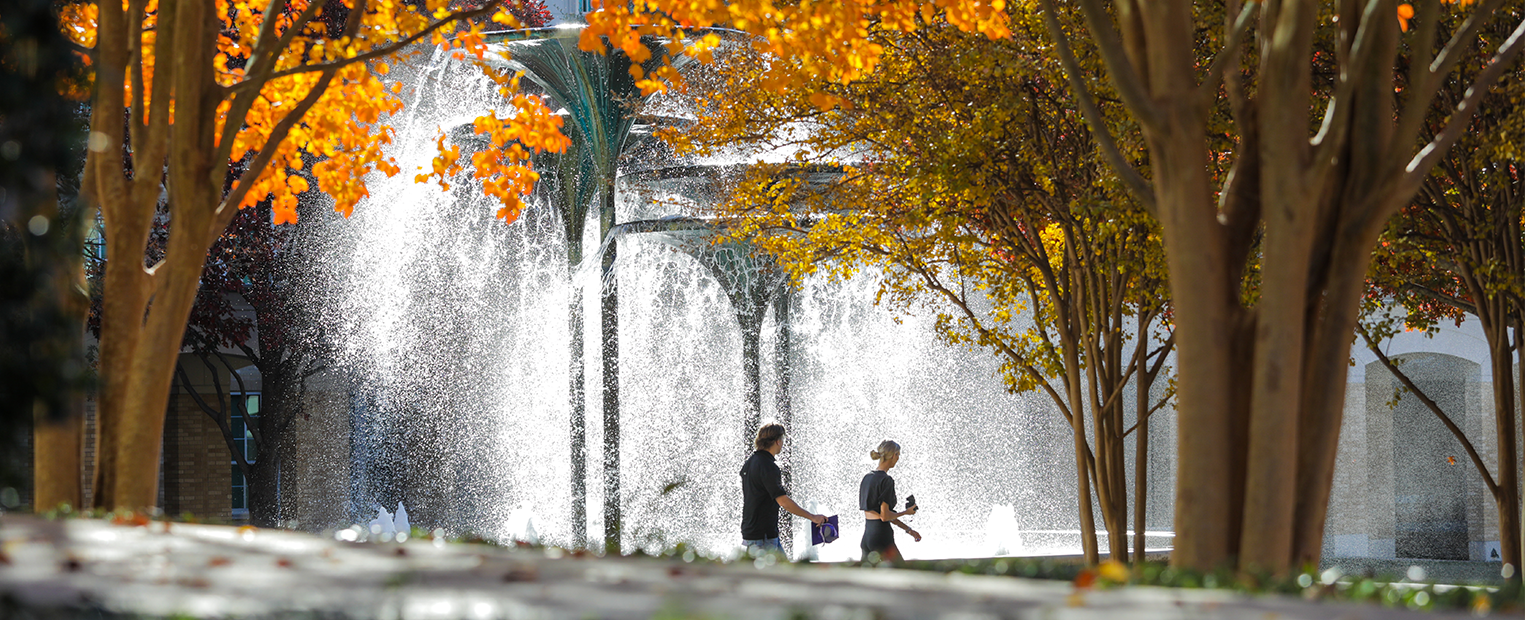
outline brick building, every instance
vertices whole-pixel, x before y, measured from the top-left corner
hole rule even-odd
[[[193,352],[180,354],[184,383],[177,375],[166,409],[157,506],[166,514],[219,522],[244,522],[249,518],[247,486],[230,450],[240,448],[251,461],[258,459],[235,401],[242,400],[251,415],[257,415],[263,386],[259,372],[247,358],[228,348],[220,352],[239,380],[218,359],[216,376]],[[278,517],[283,523],[318,528],[341,524],[346,520],[349,477],[350,424],[347,387],[334,377],[321,373],[310,378],[300,414],[287,433],[287,462],[278,464]],[[87,505],[94,488],[96,404],[93,394],[85,402],[80,505]],[[31,446],[28,440],[22,465],[28,469],[32,463]],[[30,493],[22,493],[22,503],[30,504]]]

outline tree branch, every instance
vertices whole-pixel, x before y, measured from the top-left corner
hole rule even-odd
[[[1464,98],[1455,108],[1443,131],[1421,150],[1408,164],[1400,181],[1399,195],[1410,195],[1417,191],[1429,172],[1451,147],[1466,131],[1480,101],[1488,92],[1506,69],[1513,65],[1517,55],[1525,48],[1525,20],[1522,20],[1481,73],[1477,75],[1467,90]]]
[[[1084,117],[1102,153],[1134,195],[1151,214],[1156,212],[1154,191],[1151,185],[1123,155],[1088,87],[1082,78],[1083,73],[1057,17],[1053,0],[1042,0],[1045,23],[1058,49],[1061,62],[1065,69],[1065,74]]]
[[[243,120],[267,83],[274,79],[269,74],[290,42],[329,0],[314,0],[282,35],[278,43],[271,44],[275,19],[267,12],[247,71],[248,79],[223,90],[233,95],[223,132],[219,138],[217,155],[213,161],[224,162],[230,160],[237,133],[245,127]],[[367,8],[364,0],[358,0],[351,9],[343,34],[345,38],[353,37],[358,31]],[[286,0],[272,0],[266,11],[276,11],[282,8]],[[251,168],[244,171],[252,183],[258,178],[262,165],[258,170]],[[309,95],[314,92],[320,94],[326,89],[329,79],[322,79]],[[272,133],[267,145],[282,141],[285,134]]]
[[[224,198],[218,208],[219,228],[223,228],[231,220],[248,192],[256,183],[259,177],[267,167],[292,127],[311,109],[324,93],[338,70],[332,70],[324,73],[302,101],[278,123],[235,187]]]
[[[479,9],[454,13],[438,21],[421,31],[392,44],[353,57],[331,62],[296,67],[271,74],[266,80],[273,80],[294,75],[319,71],[336,70],[357,62],[364,62],[396,53],[424,37],[430,35],[444,26],[454,22],[473,19],[490,13],[499,6],[503,0],[495,0]],[[245,88],[241,83],[230,87],[236,89]]]
[[[1375,28],[1384,27],[1376,24],[1378,20],[1393,19],[1392,14],[1382,14],[1381,9],[1390,8],[1388,4],[1381,2],[1368,2],[1362,12],[1348,56],[1341,65],[1341,74],[1337,81],[1333,95],[1326,106],[1324,119],[1320,129],[1313,139],[1315,168],[1312,177],[1320,182],[1339,163],[1338,156],[1347,143],[1347,134],[1354,115],[1346,112],[1345,108],[1351,105],[1357,79],[1376,79],[1365,66],[1374,53]]]
[[[1439,19],[1439,0],[1420,0],[1418,16],[1419,30],[1410,47],[1410,67],[1408,84],[1405,93],[1407,99],[1398,120],[1398,128],[1395,132],[1395,144],[1411,144],[1418,139],[1427,112],[1430,107],[1439,82],[1434,71],[1430,70],[1431,60]]]
[[[1200,98],[1205,102],[1210,102],[1216,99],[1218,89],[1227,70],[1226,64],[1239,56],[1237,52],[1242,43],[1242,39],[1250,24],[1254,13],[1259,8],[1257,3],[1252,2],[1244,5],[1229,32],[1222,49],[1217,53],[1210,64],[1204,81],[1199,87]]]
[[[1172,330],[1164,343],[1153,352],[1147,354],[1150,356],[1158,355],[1159,357],[1149,366],[1148,373],[1151,376],[1156,376],[1160,370],[1168,356],[1168,352],[1174,348],[1176,337],[1176,333]]]
[[[245,420],[245,425],[256,443],[256,453],[262,453],[265,448],[265,443],[262,431],[257,424],[250,424],[251,417],[247,409],[247,399],[245,398],[239,405],[239,413]],[[247,389],[240,374],[232,368],[231,364],[221,352],[214,349],[213,352],[229,372],[233,380],[237,382],[241,394],[247,394]]]
[[[1100,0],[1080,0],[1083,16],[1120,96],[1141,126],[1152,131],[1160,130],[1159,112],[1142,81],[1138,72],[1124,49],[1119,35],[1110,22],[1111,13]],[[1043,0],[1045,19],[1056,42],[1063,40],[1063,31],[1057,28],[1057,14],[1052,0]]]
[[[1168,398],[1162,399],[1153,406],[1142,416],[1141,420],[1137,421],[1125,431],[1121,434],[1125,438],[1137,429],[1141,421],[1147,421],[1156,412],[1169,402]]]
[[[229,426],[222,416],[215,412],[193,388],[182,365],[177,361],[175,380],[186,392],[190,394],[205,414],[213,420],[220,430],[228,448],[240,470],[245,476],[249,475],[250,465],[238,449]],[[203,362],[211,368],[210,363],[203,358]]]
[[[1444,293],[1423,285],[1415,283],[1405,283],[1402,289],[1458,309],[1470,314],[1478,316],[1478,309],[1476,305],[1456,297]]]

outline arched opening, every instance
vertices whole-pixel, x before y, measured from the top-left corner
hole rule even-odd
[[[1368,404],[1370,415],[1391,414],[1391,480],[1393,496],[1394,555],[1399,558],[1469,560],[1469,540],[1467,494],[1469,464],[1462,445],[1428,407],[1413,394],[1404,389],[1392,402],[1391,396]],[[1477,381],[1479,365],[1466,359],[1438,353],[1415,353],[1395,357],[1402,371],[1456,423],[1465,428],[1468,383]],[[1368,365],[1368,376],[1386,372],[1378,361]]]

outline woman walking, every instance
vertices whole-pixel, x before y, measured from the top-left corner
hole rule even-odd
[[[877,553],[882,561],[897,561],[901,559],[901,555],[895,543],[892,524],[905,530],[914,540],[920,542],[921,535],[900,521],[899,517],[916,513],[916,505],[911,505],[901,512],[893,511],[897,501],[893,479],[887,472],[898,463],[901,450],[898,443],[885,439],[869,456],[877,462],[876,469],[864,476],[860,485],[860,510],[864,511],[866,522],[861,548],[864,561],[868,561],[873,553]]]

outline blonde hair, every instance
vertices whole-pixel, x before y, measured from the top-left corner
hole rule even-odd
[[[871,450],[870,454],[870,458],[877,461],[887,460],[890,456],[899,454],[901,449],[900,445],[894,441],[890,440],[883,440],[875,450]]]

